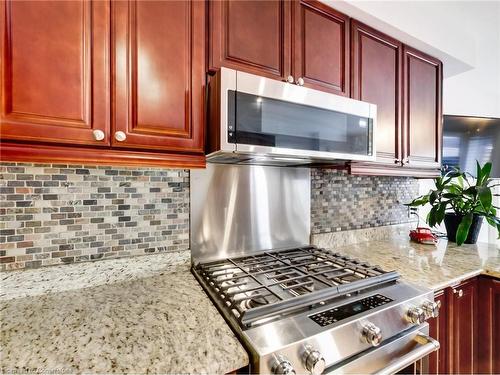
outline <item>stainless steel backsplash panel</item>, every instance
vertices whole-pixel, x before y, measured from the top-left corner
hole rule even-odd
[[[248,254],[265,250],[301,246],[309,243],[310,229],[310,168],[292,168],[261,166],[213,164],[207,163],[206,169],[191,170],[190,188],[190,243],[193,263],[210,261]]]

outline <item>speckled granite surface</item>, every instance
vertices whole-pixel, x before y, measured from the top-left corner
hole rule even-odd
[[[359,233],[342,232],[316,236],[312,236],[312,244],[363,260],[369,263],[380,266],[387,271],[394,270],[398,271],[404,279],[410,282],[429,287],[436,290],[456,284],[465,279],[481,274],[488,274],[500,278],[500,248],[496,245],[481,243],[473,245],[463,245],[459,247],[454,243],[441,239],[436,246],[419,244],[409,241],[407,226],[399,225],[385,228],[354,231]]]
[[[59,266],[35,270],[3,273],[0,303],[1,325],[0,347],[1,369],[4,373],[14,370],[66,373],[225,373],[249,364],[247,354],[214,306],[189,271],[189,251],[66,266]]]
[[[99,262],[58,266],[32,270],[6,272],[1,274],[0,303],[1,332],[0,337],[1,372],[102,373],[223,373],[248,365],[248,355],[189,271],[189,251],[132,258],[116,259]],[[405,226],[394,226],[377,230],[372,229],[316,236],[311,239],[314,244],[379,265],[386,270],[397,270],[406,280],[438,290],[484,272],[500,278],[500,250],[498,246],[481,244],[458,247],[441,240],[437,246],[425,246],[409,242]]]

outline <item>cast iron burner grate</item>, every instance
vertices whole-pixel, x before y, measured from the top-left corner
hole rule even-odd
[[[265,319],[267,321],[323,302],[330,299],[354,293],[373,286],[398,280],[399,276],[397,272],[385,272],[380,267],[312,246],[291,249],[263,252],[256,255],[228,259],[197,265],[194,270],[206,285],[238,320],[241,326],[250,326]]]

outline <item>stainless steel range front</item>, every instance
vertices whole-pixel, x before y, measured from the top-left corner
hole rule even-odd
[[[439,348],[439,343],[428,336],[427,319],[437,316],[439,307],[434,301],[432,291],[402,282],[397,272],[390,272],[356,259],[309,245],[310,207],[310,178],[308,169],[234,165],[220,165],[208,164],[206,170],[191,171],[191,241],[193,273],[246,347],[251,357],[251,372],[282,374],[305,373],[394,373],[418,361],[420,371],[426,373],[426,361],[421,359]]]

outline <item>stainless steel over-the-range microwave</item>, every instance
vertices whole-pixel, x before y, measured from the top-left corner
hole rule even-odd
[[[375,161],[376,105],[293,84],[225,68],[221,68],[214,76],[209,77],[208,92],[208,108],[207,159],[214,162],[227,163],[297,165],[345,160]]]

